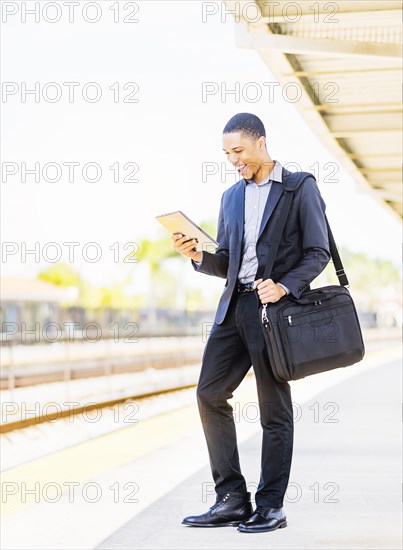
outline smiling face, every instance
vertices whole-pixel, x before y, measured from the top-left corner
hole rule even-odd
[[[265,137],[263,136],[256,140],[241,132],[223,133],[223,149],[229,162],[236,168],[243,179],[253,179],[257,183],[261,180],[266,172],[271,160],[267,152],[265,145]]]

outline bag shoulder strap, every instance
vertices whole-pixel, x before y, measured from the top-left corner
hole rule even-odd
[[[314,177],[311,173],[305,172],[286,173],[283,168],[283,176],[285,199],[283,205],[282,211],[275,226],[272,238],[273,246],[272,252],[269,256],[269,260],[263,275],[263,279],[269,278],[273,268],[274,263],[277,253],[280,241],[291,206],[293,194],[302,184],[308,177]],[[348,286],[349,282],[346,274],[329,224],[325,214],[325,219],[327,228],[329,243],[329,247],[332,259],[339,282],[340,286]]]
[[[293,172],[295,173],[287,172],[283,169],[283,182],[285,191],[295,192],[302,184],[305,180],[305,179],[309,177],[313,177],[312,173],[304,172]]]
[[[328,220],[325,214],[325,219],[328,233],[329,243],[329,247],[336,274],[338,278],[340,286],[349,286],[349,281],[344,269],[344,267],[335,242]]]

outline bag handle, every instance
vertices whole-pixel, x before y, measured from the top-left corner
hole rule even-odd
[[[283,208],[274,228],[272,242],[274,243],[272,253],[271,253],[263,275],[264,280],[270,277],[279,246],[280,241],[291,206],[294,191],[299,188],[303,181],[309,177],[313,177],[312,174],[305,172],[285,174],[283,168],[283,181],[287,180],[284,188],[285,198]],[[349,282],[346,274],[327,218],[325,213],[325,218],[329,241],[329,247],[331,256],[339,282],[340,286],[348,286]]]

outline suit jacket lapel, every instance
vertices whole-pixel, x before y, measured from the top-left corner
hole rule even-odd
[[[233,214],[236,220],[238,233],[238,238],[237,242],[241,243],[243,238],[244,222],[244,216],[245,194],[245,187],[246,183],[244,179],[240,181],[238,186],[234,193]]]
[[[262,220],[259,231],[258,237],[258,241],[271,216],[273,211],[277,204],[283,191],[283,183],[277,182],[278,181],[273,181],[265,207],[263,214]]]

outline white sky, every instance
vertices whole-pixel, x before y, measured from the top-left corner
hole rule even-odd
[[[163,232],[153,216],[180,208],[197,222],[216,217],[222,192],[236,180],[232,176],[222,183],[220,173],[203,180],[203,163],[225,163],[221,140],[222,127],[233,114],[244,111],[256,113],[266,125],[269,155],[285,164],[297,161],[303,170],[312,171],[313,163],[319,163],[319,186],[326,203],[328,215],[338,244],[377,257],[400,261],[400,223],[371,197],[358,190],[348,174],[340,168],[333,182],[322,182],[332,173],[324,164],[336,161],[311,132],[293,105],[276,93],[274,102],[269,103],[266,83],[276,81],[255,51],[236,48],[234,37],[234,23],[230,16],[224,23],[219,13],[202,23],[202,1],[163,2],[147,0],[139,3],[138,24],[114,23],[110,1],[98,2],[102,15],[99,22],[91,24],[84,21],[78,9],[75,23],[68,23],[68,10],[62,7],[62,19],[56,23],[47,23],[41,13],[37,24],[30,15],[23,24],[20,13],[9,17],[2,30],[2,82],[16,82],[19,90],[2,104],[2,162],[26,163],[29,168],[37,161],[42,168],[47,162],[79,162],[80,166],[74,182],[68,182],[66,167],[60,182],[35,182],[30,175],[23,184],[19,173],[2,180],[2,242],[17,242],[18,253],[5,259],[3,253],[2,274],[33,276],[53,264],[43,260],[46,243],[57,242],[63,253],[62,261],[68,260],[66,242],[79,242],[72,267],[95,284],[105,284],[121,279],[133,266],[114,263],[110,246],[157,236]],[[214,82],[221,89],[256,82],[262,87],[262,99],[254,103],[228,96],[222,101],[219,93],[202,101],[202,82]],[[56,82],[64,92],[60,101],[51,104],[41,97],[37,103],[30,94],[22,103],[20,90],[24,81],[29,89],[39,82],[41,92],[47,83]],[[115,183],[109,167],[117,162],[122,166],[133,161],[139,166],[138,183]],[[135,82],[139,86],[138,103],[114,103],[110,86],[117,82],[125,97],[133,88],[123,91],[124,83]],[[102,247],[102,261],[91,263],[81,259],[84,244],[94,241]],[[89,162],[99,163],[103,177],[97,182],[86,182],[80,175],[82,166]],[[102,99],[94,104],[81,98],[82,87],[89,82],[97,82],[102,90]],[[23,241],[29,249],[39,242],[40,261],[21,255]],[[64,82],[79,82],[74,103],[69,103]],[[141,277],[142,265],[133,267]]]

